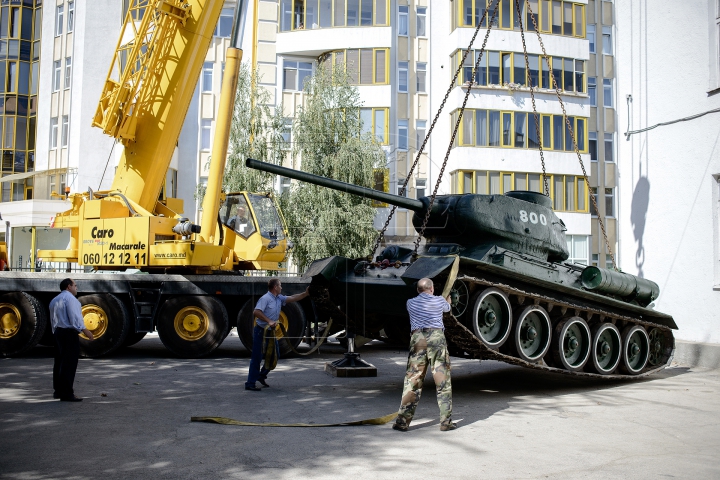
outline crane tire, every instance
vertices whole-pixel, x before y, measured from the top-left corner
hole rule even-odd
[[[113,294],[105,293],[101,294],[94,294],[78,297],[86,328],[93,333],[94,338],[91,342],[84,334],[80,334],[80,354],[84,357],[94,358],[112,353],[123,345],[130,331],[130,317],[123,302]]]
[[[0,295],[0,356],[6,357],[18,355],[36,346],[43,336],[48,324],[48,319],[45,309],[39,301],[31,295],[23,292],[11,292]]]
[[[168,299],[161,307],[158,316],[157,330],[161,340],[165,347],[176,355],[183,358],[197,358],[205,356],[217,349],[226,337],[229,327],[227,311],[222,303],[213,297],[208,296],[188,295]]]

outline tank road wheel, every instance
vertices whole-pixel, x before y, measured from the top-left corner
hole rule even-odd
[[[157,329],[160,338],[165,347],[176,355],[183,358],[198,358],[209,354],[217,348],[225,338],[228,330],[228,316],[224,305],[213,297],[192,295],[172,298],[164,302],[159,312]]]
[[[668,342],[668,337],[672,338],[670,334],[667,334],[659,328],[654,328],[648,333],[649,339],[650,349],[648,361],[650,365],[655,366],[666,363],[671,351],[672,342]]]
[[[650,346],[649,341],[648,334],[642,326],[637,325],[626,327],[622,333],[622,358],[623,360],[621,368],[624,372],[635,376],[641,372],[648,362]]]
[[[469,301],[469,291],[467,285],[461,280],[456,280],[450,292],[450,301],[452,308],[451,312],[456,318],[460,318],[464,314],[467,309]]]
[[[12,292],[0,295],[0,355],[5,356],[17,355],[35,346],[43,336],[48,324],[47,316],[43,307],[33,296],[23,292]]]
[[[488,347],[496,350],[505,343],[510,333],[512,322],[512,311],[508,297],[501,291],[496,288],[489,288],[477,294],[476,294],[471,302],[473,309],[472,325],[475,335]]]
[[[555,361],[555,365],[560,366],[570,371],[580,371],[589,359],[590,353],[591,336],[587,323],[581,317],[571,317],[562,321],[556,326],[553,339],[553,356]]]
[[[519,357],[529,362],[537,362],[546,354],[550,347],[551,335],[552,327],[550,319],[545,309],[537,305],[526,307],[518,317],[516,321],[513,335],[515,347]]]
[[[302,339],[303,333],[305,331],[306,319],[301,307],[296,303],[288,303],[282,307],[279,322],[284,326],[289,338],[283,338],[283,334],[277,330],[276,335],[279,340],[280,356],[286,356],[292,352],[291,346],[296,349]],[[253,315],[254,308],[257,302],[255,299],[249,299],[243,306],[238,314],[237,323],[238,335],[243,345],[247,350],[252,351],[253,339],[253,331],[255,323]]]
[[[603,323],[593,327],[592,332],[592,337],[591,360],[590,365],[591,369],[600,374],[607,375],[612,374],[618,366],[620,362],[622,345],[620,333],[617,327],[611,323]]]
[[[96,357],[108,354],[120,347],[126,339],[130,329],[130,318],[124,305],[117,297],[111,294],[93,294],[79,297],[85,327],[93,333],[94,339],[91,343],[84,334],[80,334],[80,354],[85,357]]]

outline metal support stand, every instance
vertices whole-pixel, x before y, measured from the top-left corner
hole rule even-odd
[[[344,353],[344,358],[331,362],[326,363],[325,367],[325,371],[336,377],[377,377],[377,368],[373,365],[366,362],[360,358],[360,354],[355,353],[355,336],[354,332],[347,332],[348,348],[348,352]]]

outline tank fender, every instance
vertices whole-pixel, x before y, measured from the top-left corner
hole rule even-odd
[[[401,276],[406,285],[411,286],[415,284],[419,280],[426,277],[433,278],[440,274],[451,266],[457,257],[457,255],[450,255],[446,256],[439,256],[419,257],[415,262],[411,264]]]
[[[357,261],[341,256],[334,256],[314,261],[308,268],[303,276],[305,278],[311,278],[311,285],[325,285],[337,277],[342,276],[347,272],[353,269]]]

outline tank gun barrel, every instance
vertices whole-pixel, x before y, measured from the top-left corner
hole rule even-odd
[[[426,207],[422,201],[394,195],[369,188],[355,185],[301,171],[279,166],[249,158],[245,161],[247,167],[275,174],[310,183],[332,189],[371,199],[415,211],[424,211]]]

